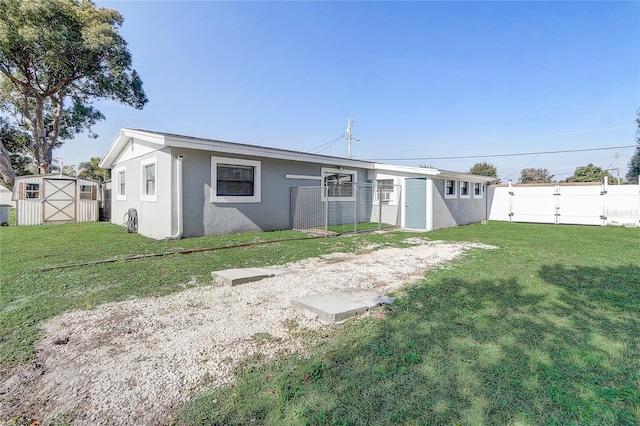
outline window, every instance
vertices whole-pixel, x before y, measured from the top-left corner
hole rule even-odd
[[[93,198],[93,190],[94,186],[92,185],[80,185],[79,198],[81,200],[92,200]]]
[[[474,183],[474,198],[482,198],[483,194],[483,185],[480,183]]]
[[[356,172],[351,170],[347,170],[324,168],[322,169],[323,185],[326,189],[326,193],[322,195],[325,197],[333,198],[337,200],[353,200],[353,195],[354,183],[356,183]]]
[[[126,175],[125,166],[120,166],[122,167],[115,168],[113,172],[114,179],[113,186],[116,200],[126,200]]]
[[[327,188],[327,193],[329,197],[353,197],[353,175],[349,174],[339,173],[335,173],[324,176],[324,184]]]
[[[254,196],[254,167],[250,166],[222,164],[217,164],[217,187],[216,196],[238,196],[249,197]]]
[[[261,161],[219,157],[212,157],[212,170],[211,201],[220,203],[229,202],[238,203],[257,202],[261,202]]]
[[[39,199],[40,197],[40,184],[38,183],[27,183],[25,186],[25,198],[28,199]]]
[[[384,202],[393,200],[394,188],[394,179],[382,179],[377,181],[376,195],[376,199]]]
[[[156,164],[150,164],[145,166],[144,167],[144,176],[145,192],[144,190],[145,195],[155,195],[156,187],[156,179],[155,177],[156,173],[155,168]]]
[[[126,194],[126,176],[125,171],[119,171],[117,177],[118,175],[118,194],[124,197]]]
[[[155,157],[141,161],[141,201],[157,201],[157,158]]]
[[[470,198],[470,193],[469,182],[463,181],[461,182],[460,183],[460,197],[463,198]]]
[[[445,183],[445,198],[454,198],[457,196],[456,191],[456,181],[452,180],[446,180]]]

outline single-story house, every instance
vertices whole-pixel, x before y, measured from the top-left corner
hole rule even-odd
[[[12,196],[16,209],[16,226],[74,222],[90,222],[99,220],[99,183],[92,180],[56,174],[42,174],[40,175],[29,175],[16,177]]]
[[[100,166],[112,170],[111,223],[122,224],[134,211],[137,219],[137,232],[155,239],[178,238],[252,231],[292,229],[292,216],[297,210],[292,195],[294,189],[316,187],[324,189],[314,195],[319,206],[332,204],[333,211],[347,205],[359,215],[372,213],[376,204],[397,205],[396,225],[406,228],[428,230],[477,222],[487,219],[486,186],[492,178],[429,168],[397,166],[358,160],[144,130],[121,129],[101,161]],[[357,188],[383,184],[387,184],[382,198],[372,195],[355,203]],[[334,217],[352,217],[345,209]]]

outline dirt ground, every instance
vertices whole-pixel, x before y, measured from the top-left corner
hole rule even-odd
[[[0,420],[5,421],[18,417],[38,420],[42,425],[52,421],[72,421],[74,425],[163,425],[169,423],[172,415],[199,390],[232,381],[234,368],[246,357],[260,353],[267,359],[283,352],[304,353],[304,342],[297,337],[301,329],[316,330],[326,326],[291,307],[290,300],[296,297],[348,288],[361,288],[388,295],[398,291],[404,284],[414,282],[428,270],[444,264],[472,248],[492,248],[481,244],[451,243],[409,238],[410,248],[385,248],[360,254],[337,253],[293,263],[285,266],[291,273],[256,282],[230,287],[217,282],[164,297],[137,299],[103,305],[93,310],[68,312],[42,324],[42,336],[36,347],[37,354],[33,362],[2,372],[0,379]]]

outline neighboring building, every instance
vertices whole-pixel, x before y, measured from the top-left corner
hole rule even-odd
[[[354,209],[357,217],[374,213],[381,200],[369,189],[370,196],[356,199],[357,188],[388,182],[381,202],[386,205],[396,206],[396,222],[400,227],[428,230],[487,220],[486,184],[494,178],[442,171],[436,169],[386,165],[364,161],[142,130],[122,129],[114,140],[99,165],[112,171],[111,221],[120,225],[133,209],[137,218],[137,231],[143,235],[157,239],[190,237],[251,231],[283,230],[292,228],[292,216],[297,209],[291,199],[295,187],[326,187],[314,196],[318,205],[326,201],[332,203],[332,224],[339,224],[340,218],[352,221]]]
[[[0,206],[6,206],[15,207],[15,203],[12,199],[12,191],[4,186],[0,185]]]
[[[98,182],[90,180],[56,174],[45,174],[41,175],[16,176],[12,198],[15,202],[16,212],[16,226],[55,223],[78,222],[87,222],[98,221],[99,215],[99,199]]]

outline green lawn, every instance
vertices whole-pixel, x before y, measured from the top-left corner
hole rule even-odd
[[[337,333],[320,334],[307,357],[293,356],[262,365],[247,362],[232,385],[202,393],[176,416],[176,424],[370,425],[381,424],[527,424],[626,425],[640,424],[640,229],[516,224],[491,222],[416,235],[398,232],[280,242],[184,255],[174,255],[60,269],[47,268],[146,253],[157,253],[259,241],[302,238],[304,234],[292,231],[199,238],[168,242],[154,242],[106,223],[0,228],[0,366],[10,366],[30,359],[42,320],[71,309],[90,309],[104,302],[180,291],[195,279],[200,286],[210,281],[209,271],[221,268],[278,264],[334,251],[357,251],[373,243],[398,246],[410,235],[450,241],[477,241],[498,246],[499,250],[475,250],[445,268],[427,273],[424,279],[379,315],[347,322]]]
[[[396,424],[629,425],[640,424],[640,229],[514,224],[492,222],[488,225],[475,225],[431,232],[429,238],[454,241],[471,240],[497,245],[500,250],[478,251],[455,262],[452,268],[428,272],[423,280],[390,308],[384,318],[373,317],[350,322],[341,333],[318,345],[308,358],[290,357],[262,366],[250,366],[238,372],[235,384],[201,394],[175,419],[178,424],[232,424],[385,425]]]

